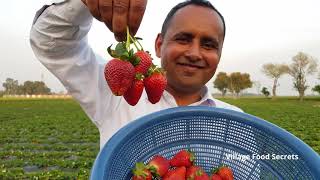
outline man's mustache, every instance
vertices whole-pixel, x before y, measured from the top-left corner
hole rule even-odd
[[[177,64],[182,65],[190,66],[200,68],[205,68],[207,65],[205,61],[201,60],[194,61],[187,59],[180,59],[182,60],[178,60]]]

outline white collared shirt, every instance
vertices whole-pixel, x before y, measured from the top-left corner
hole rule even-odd
[[[37,12],[33,24],[30,35],[30,40],[31,46],[36,56],[44,66],[45,66],[59,79],[68,91],[79,103],[89,117],[98,128],[100,133],[100,146],[101,148],[114,133],[129,122],[150,113],[169,108],[177,107],[174,97],[165,91],[160,101],[156,104],[151,104],[148,100],[145,91],[144,91],[140,100],[136,106],[129,106],[123,97],[114,96],[108,86],[104,78],[104,72],[105,60],[100,56],[94,53],[88,44],[87,35],[90,29],[93,19],[90,13],[84,4],[79,0],[75,0],[61,1],[51,6],[45,6]],[[243,111],[236,107],[213,98],[209,92],[207,87],[204,87],[202,93],[201,100],[190,105],[195,106],[199,105],[212,106],[220,108],[225,108],[238,111]]]

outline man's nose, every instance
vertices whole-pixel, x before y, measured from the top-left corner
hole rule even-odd
[[[187,56],[189,60],[194,61],[196,61],[201,60],[202,56],[201,53],[200,44],[196,42],[193,42],[191,46],[189,48],[186,53],[186,57]]]

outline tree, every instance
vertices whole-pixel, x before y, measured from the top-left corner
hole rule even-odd
[[[258,81],[253,81],[253,85],[256,89],[257,93],[257,95],[261,95],[260,94],[261,90],[260,92],[261,88],[261,83]]]
[[[319,93],[320,96],[320,85],[317,85],[313,87],[312,90],[313,91]]]
[[[227,73],[223,72],[219,72],[214,82],[213,81],[214,85],[214,88],[216,88],[221,92],[223,97],[224,97],[227,91],[228,85],[228,77]]]
[[[40,81],[35,81],[34,84],[35,90],[35,94],[50,94],[51,90],[46,86],[44,82]]]
[[[250,79],[250,75],[247,73],[234,72],[235,73],[231,73],[228,79],[228,88],[230,92],[238,97],[239,97],[240,92],[245,89],[252,87],[252,81]]]
[[[4,93],[7,94],[12,95],[17,94],[19,87],[18,81],[11,78],[7,78],[5,82],[2,84],[5,89]]]
[[[267,97],[271,94],[270,93],[266,87],[263,87],[261,91],[261,93],[265,95],[265,97]]]
[[[36,82],[30,81],[25,81],[22,88],[24,93],[27,94],[32,95],[49,94],[51,90],[46,86],[44,82],[40,81],[34,81]]]
[[[279,78],[284,74],[288,73],[289,71],[289,67],[287,65],[283,64],[279,64],[267,63],[269,64],[264,64],[262,68],[262,72],[268,77],[273,79],[272,96],[273,99],[276,98],[276,91],[278,85],[279,87],[278,82]]]
[[[317,64],[316,60],[312,57],[302,52],[299,52],[297,55],[292,58],[293,62],[289,67],[289,73],[293,78],[294,84],[293,82],[294,87],[298,92],[300,101],[302,101],[305,93],[305,91],[308,87],[306,77],[315,73],[317,68]]]

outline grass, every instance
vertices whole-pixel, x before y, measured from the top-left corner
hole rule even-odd
[[[224,101],[242,108],[245,112],[256,116],[266,120],[279,126],[288,131],[302,140],[310,146],[317,152],[320,153],[320,98],[308,98],[301,102],[296,98],[290,97],[280,97],[275,100],[263,98],[248,98],[234,99],[228,98],[226,99],[220,98]]]
[[[8,99],[0,98],[0,179],[88,179],[94,160],[99,150],[99,134],[97,129],[74,100],[70,99]],[[233,99],[227,98],[222,100],[235,105],[241,108],[246,112],[267,120],[287,130],[301,139],[308,144],[316,151],[320,154],[320,98],[308,98],[303,102],[299,102],[296,98],[286,97],[275,100],[260,98],[249,98]]]

